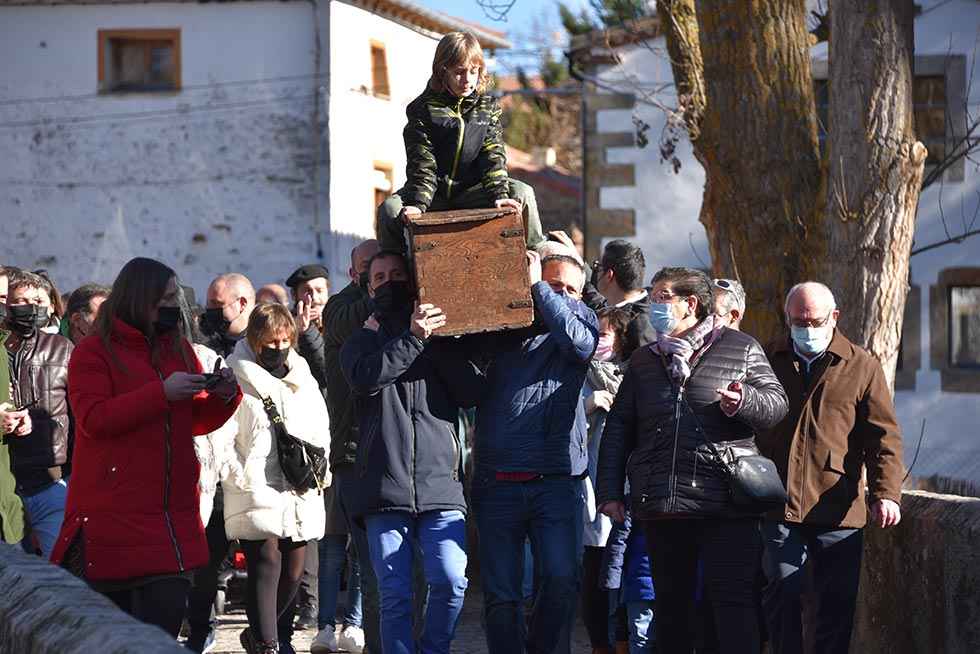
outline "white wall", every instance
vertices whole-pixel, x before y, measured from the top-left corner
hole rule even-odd
[[[980,441],[976,438],[980,415],[980,394],[940,392],[940,373],[930,368],[929,286],[935,284],[941,269],[962,266],[980,266],[980,236],[959,244],[950,245],[912,257],[912,283],[921,287],[922,299],[921,315],[922,337],[920,343],[922,367],[917,375],[916,391],[898,391],[895,404],[906,438],[906,464],[912,463],[922,423],[926,419],[926,434],[914,472],[918,475],[941,474],[980,482]],[[636,186],[602,190],[601,201],[603,208],[633,208],[636,212],[637,232],[635,240],[643,248],[650,273],[665,264],[702,266],[709,258],[703,227],[698,221],[704,182],[703,168],[693,158],[689,142],[684,138],[677,149],[683,168],[676,176],[668,164],[661,162],[656,143],[665,121],[663,111],[638,101],[636,115],[651,125],[648,135],[652,142],[647,148],[622,148],[610,150],[609,163],[635,163]],[[980,4],[972,0],[933,0],[921,3],[924,10],[916,22],[915,55],[965,55],[967,78],[972,70],[980,24]],[[967,161],[964,180],[930,187],[921,194],[914,246],[919,247],[946,238],[940,214],[940,198],[952,234],[963,231],[962,216],[970,222],[980,200],[980,172]],[[622,64],[601,72],[601,77],[619,88],[648,90],[672,78],[661,38],[648,45],[621,50]],[[609,110],[598,113],[599,132],[632,131],[632,111]],[[980,75],[975,73],[968,101],[974,117],[980,113]],[[826,60],[826,48],[821,46],[814,49],[815,60]],[[670,94],[661,96],[669,106]],[[693,254],[690,240],[700,257]]]
[[[373,185],[364,181],[373,173],[375,162],[392,165],[395,191],[405,182],[406,157],[402,135],[406,106],[423,91],[428,80],[437,40],[394,22],[382,19],[368,11],[340,2],[333,2],[331,17],[331,51],[332,67],[331,92],[331,227],[336,235],[353,235],[347,242],[335,238],[338,259],[349,261],[349,250],[356,240],[372,237],[375,211]],[[390,100],[372,96],[372,73],[370,53],[370,40],[382,42],[386,49],[390,95]]]
[[[69,290],[85,281],[111,282],[123,262],[136,255],[155,257],[173,266],[201,295],[212,276],[231,269],[243,271],[259,284],[285,277],[295,266],[313,260],[310,125],[314,79],[219,86],[223,82],[311,75],[314,66],[310,3],[252,2],[247,3],[26,7],[0,7],[0,144],[0,215],[4,236],[0,243],[0,261],[7,264],[49,268],[58,284]],[[97,29],[150,27],[181,28],[183,91],[167,95],[97,96]],[[12,99],[82,95],[79,99],[51,102],[10,103]],[[43,125],[9,125],[41,117],[50,120]],[[135,119],[118,114],[172,112]]]
[[[664,266],[680,266],[705,267],[710,261],[704,228],[698,221],[704,182],[704,170],[694,158],[690,143],[686,137],[679,141],[676,154],[682,164],[679,174],[675,174],[669,164],[660,162],[658,140],[666,121],[664,112],[644,99],[654,99],[668,106],[675,101],[673,87],[654,94],[654,89],[672,81],[672,72],[664,50],[664,40],[660,37],[646,45],[635,46],[617,51],[623,60],[620,65],[603,69],[599,74],[600,79],[613,88],[637,93],[636,110],[605,110],[597,113],[598,132],[631,132],[635,130],[633,115],[650,125],[647,135],[651,142],[644,148],[608,148],[606,157],[609,164],[635,164],[635,186],[603,188],[600,194],[600,205],[605,209],[630,208],[635,209],[636,233],[634,241],[643,249],[649,276]]]

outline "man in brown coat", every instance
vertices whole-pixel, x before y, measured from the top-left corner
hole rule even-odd
[[[903,471],[902,443],[891,394],[879,362],[836,329],[839,312],[831,291],[821,283],[809,282],[793,287],[786,296],[785,313],[792,335],[768,348],[773,369],[789,396],[790,410],[782,422],[756,440],[761,451],[776,462],[790,498],[780,515],[770,515],[764,525],[765,544],[764,567],[768,581],[764,601],[774,654],[794,654],[804,652],[801,597],[805,589],[816,594],[812,651],[822,654],[847,653],[850,641],[862,553],[862,532],[870,509],[872,522],[882,528],[897,525],[901,518],[899,502]]]

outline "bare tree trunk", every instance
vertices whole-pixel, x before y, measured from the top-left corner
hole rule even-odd
[[[707,233],[715,275],[739,278],[746,288],[749,303],[743,328],[764,343],[782,332],[782,299],[788,287],[815,274],[823,250],[821,174],[804,0],[715,0],[710,2],[674,1],[658,2],[677,87],[690,101],[684,112],[695,153],[707,173],[700,219]]]
[[[679,104],[691,143],[699,140],[702,116],[705,108],[705,97],[703,63],[700,50],[699,31],[693,0],[657,0],[657,10],[662,30],[666,36],[666,44],[671,63]]]
[[[889,383],[893,382],[900,341],[909,273],[909,260],[926,149],[914,136],[912,94],[913,68],[913,0],[835,0],[831,9],[830,70],[830,154],[826,233],[830,256],[826,258],[823,279],[834,289],[841,312],[841,331],[881,360]]]

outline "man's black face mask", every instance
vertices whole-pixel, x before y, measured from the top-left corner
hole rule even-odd
[[[201,330],[206,336],[222,336],[226,335],[232,321],[227,320],[224,316],[222,308],[207,308],[200,317],[199,322]]]
[[[414,308],[415,293],[411,284],[406,280],[390,280],[374,290],[373,304],[379,315],[389,317],[397,317],[411,315]]]

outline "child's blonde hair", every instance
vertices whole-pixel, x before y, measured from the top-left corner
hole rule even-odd
[[[442,38],[437,46],[432,66],[432,75],[429,81],[430,88],[435,91],[450,93],[450,88],[447,81],[448,71],[454,67],[462,65],[467,67],[475,65],[480,66],[480,75],[475,93],[479,95],[485,93],[489,85],[490,79],[487,73],[482,48],[478,40],[471,32],[453,32],[447,34]]]

